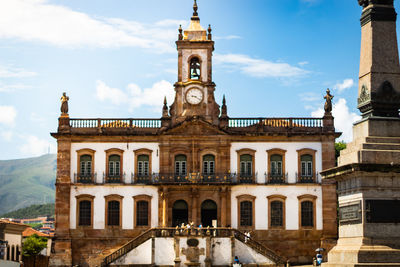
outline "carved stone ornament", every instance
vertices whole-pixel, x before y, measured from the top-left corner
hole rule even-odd
[[[332,109],[332,100],[334,96],[330,94],[330,92],[329,87],[326,91],[326,96],[324,96],[324,98],[326,101],[324,106],[325,114],[327,114],[331,113]]]
[[[399,117],[400,101],[400,93],[395,90],[392,85],[389,81],[384,81],[380,86],[376,92],[371,92],[370,96],[370,100],[365,100],[360,102],[358,106],[359,110],[361,111],[364,118],[373,116],[382,117]],[[363,92],[361,92],[359,99],[362,98]],[[369,95],[366,90],[364,95]]]
[[[194,263],[198,263],[199,261],[200,255],[205,255],[205,249],[203,248],[198,248],[199,241],[196,239],[195,239],[192,238],[187,240],[188,248],[182,248],[182,254],[184,254],[185,255],[188,262]]]
[[[368,90],[366,86],[364,84],[361,89],[361,92],[358,99],[358,105],[360,105],[370,100],[371,98]]]

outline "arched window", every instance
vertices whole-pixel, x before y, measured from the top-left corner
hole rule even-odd
[[[112,200],[107,203],[108,206],[107,223],[108,226],[119,226],[120,224],[120,202],[118,201]]]
[[[92,209],[91,205],[91,201],[85,200],[79,202],[79,226],[89,226],[91,225]]]
[[[121,172],[120,168],[121,166],[120,155],[116,155],[114,154],[109,156],[109,171],[108,176],[111,178],[120,178]]]
[[[252,155],[248,154],[242,154],[244,155],[240,155],[240,176],[243,177],[251,177],[252,175],[252,159],[253,161]]]
[[[314,227],[314,209],[313,205],[314,205],[312,201],[302,201],[301,204],[301,226],[304,227]]]
[[[283,227],[283,210],[284,212],[283,206],[283,202],[281,201],[272,201],[270,204],[270,217],[271,215],[270,222],[270,226],[273,227]]]
[[[214,175],[215,171],[215,156],[211,154],[208,154],[203,156],[203,174],[206,175]]]
[[[9,245],[7,245],[7,250],[6,248],[7,252],[7,255],[6,260],[10,260],[11,259],[10,256],[11,253],[11,249]]]
[[[140,177],[145,177],[149,176],[149,156],[147,155],[139,155],[137,161],[137,175]]]
[[[200,78],[201,73],[200,62],[198,58],[197,57],[193,57],[190,62],[190,79],[193,80],[199,80]]]
[[[240,203],[240,226],[252,226],[253,218],[253,203],[250,201],[243,201],[241,202]]]
[[[80,177],[90,177],[92,173],[92,156],[90,155],[85,154],[85,155],[80,156]]]
[[[304,154],[306,155],[301,155],[300,159],[301,163],[301,177],[312,177],[313,175],[313,156],[309,154]]]
[[[282,175],[282,159],[283,159],[282,155],[275,154],[271,156],[270,160],[270,164],[271,176],[274,177],[281,177]]]
[[[141,200],[143,201],[137,201],[136,204],[136,226],[148,226],[149,224],[148,217],[149,219],[149,205],[148,201]]]
[[[175,156],[175,175],[181,176],[185,176],[187,171],[187,157],[184,155],[179,155]]]

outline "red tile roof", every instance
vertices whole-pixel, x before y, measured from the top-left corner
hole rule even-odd
[[[39,236],[48,237],[50,236],[46,234],[36,230],[30,227],[28,227],[28,228],[24,230],[22,234],[24,238],[25,237],[28,237],[34,234],[37,234]]]

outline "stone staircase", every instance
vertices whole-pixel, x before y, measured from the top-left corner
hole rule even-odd
[[[218,239],[225,238],[231,240],[239,241],[241,246],[245,245],[255,253],[261,255],[267,259],[271,264],[257,264],[264,266],[284,266],[285,259],[277,255],[270,249],[264,246],[255,240],[251,238],[246,237],[244,233],[236,229],[228,228],[193,228],[189,229],[183,228],[152,228],[143,233],[105,256],[101,264],[102,267],[109,266],[155,266],[153,254],[152,257],[152,263],[146,264],[130,262],[127,264],[121,264],[123,258],[125,257],[134,250],[146,242],[152,239],[153,241],[151,250],[154,255],[155,251],[154,239],[159,238],[174,239],[174,246],[176,246],[178,240],[182,238],[186,240],[191,239],[206,239],[210,240],[214,238]],[[174,265],[156,265],[159,266],[177,266],[176,263],[181,248],[179,246],[173,250],[177,253]],[[202,266],[211,266],[211,260],[206,258],[207,263]],[[228,265],[226,266],[231,266],[231,258]],[[207,252],[208,254],[211,248],[207,248]],[[257,266],[252,264],[249,266]]]

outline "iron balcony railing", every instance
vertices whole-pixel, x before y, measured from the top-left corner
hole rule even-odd
[[[319,183],[319,175],[318,173],[306,174],[300,174],[296,172],[296,183]]]
[[[251,184],[256,182],[257,175],[252,175],[246,176],[242,175],[238,175],[235,173],[226,172],[228,173],[203,174],[205,173],[189,173],[185,175],[181,175],[173,173],[154,173],[148,176],[138,175],[131,174],[131,183],[134,184],[189,184],[193,183],[200,184],[219,184],[223,183],[236,184]]]
[[[107,174],[103,173],[103,183],[116,184],[121,183],[125,183],[125,179],[126,175],[125,173],[121,174]]]
[[[74,173],[74,183],[91,184],[96,183],[97,173]]]
[[[288,173],[283,174],[282,172],[281,174],[275,173],[267,173],[263,174],[265,175],[266,184],[287,184],[288,182]]]

